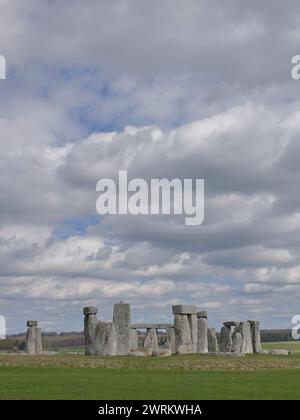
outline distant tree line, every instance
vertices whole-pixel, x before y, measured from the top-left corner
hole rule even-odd
[[[291,341],[293,340],[291,331],[293,330],[289,329],[274,329],[270,330],[262,330],[261,333],[261,338],[262,342],[272,342],[287,341]]]
[[[0,341],[0,350],[3,351],[24,351],[25,349],[25,338],[20,337],[14,338],[16,337],[8,337],[10,338],[2,339]]]
[[[67,347],[84,346],[84,337],[83,333],[63,333],[59,334],[47,333],[42,333],[43,348],[51,350],[56,350],[62,347]],[[26,337],[24,334],[16,335],[7,337],[6,339],[0,340],[0,351],[21,351],[25,350]]]

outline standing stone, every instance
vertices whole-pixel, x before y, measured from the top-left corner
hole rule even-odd
[[[168,347],[171,351],[172,354],[176,353],[175,336],[175,332],[174,328],[168,328],[167,331],[167,343]]]
[[[29,326],[26,336],[26,352],[29,354],[36,354],[36,327],[34,326]]]
[[[98,321],[96,328],[95,344],[96,348],[96,355],[105,356],[117,356],[117,338],[114,323],[110,322],[104,322]]]
[[[198,335],[197,340],[197,352],[200,353],[204,353],[204,354],[208,352],[208,330],[207,317],[207,313],[205,312],[198,312],[197,315],[198,319],[197,324]]]
[[[196,352],[197,344],[197,338],[196,307],[192,305],[174,305],[172,308],[174,316],[174,323],[175,341],[176,353],[181,354],[191,353]]]
[[[234,353],[241,353],[242,349],[242,345],[243,339],[241,333],[237,332],[235,332],[233,336],[233,338],[231,350]]]
[[[251,328],[251,323],[248,321],[243,321],[236,327],[236,331],[234,332],[238,332],[241,333],[243,339],[242,344],[241,352],[247,354],[253,353],[252,337]]]
[[[41,328],[37,328],[37,321],[32,320],[28,320],[27,322],[28,330],[27,328],[26,341],[26,352],[29,354],[41,354],[43,350],[42,347],[42,343]]]
[[[229,352],[231,351],[232,341],[231,332],[231,328],[226,326],[224,326],[221,328],[220,337],[220,341],[219,346],[220,352]]]
[[[35,333],[36,337],[36,344],[35,342],[36,350],[36,354],[42,354],[43,350],[42,345],[42,343],[41,328],[37,327],[35,327],[36,331]]]
[[[85,307],[83,311],[84,315],[85,315],[84,322],[85,347],[85,354],[88,355],[95,355],[96,353],[95,337],[96,333],[96,328],[98,320],[96,315],[98,311],[98,309],[94,307]]]
[[[210,352],[214,353],[218,352],[218,344],[217,340],[216,329],[215,328],[212,328],[208,329],[208,352]]]
[[[134,350],[138,348],[138,339],[137,330],[135,329],[130,329],[130,351]]]
[[[158,342],[157,333],[156,329],[150,328],[148,330],[147,328],[147,333],[144,342],[144,347],[150,350],[151,350],[152,354],[157,354],[158,352]]]
[[[114,304],[114,310],[113,323],[114,321],[117,337],[117,355],[128,355],[130,350],[130,304],[120,302],[119,304]]]
[[[198,329],[197,316],[193,314],[189,315],[188,316],[190,327],[191,333],[192,347],[192,351],[193,353],[197,353],[198,339]]]
[[[251,321],[252,339],[253,352],[256,353],[260,353],[262,350],[261,342],[260,325],[259,321]]]
[[[175,342],[176,349],[176,353],[181,354],[191,353],[193,350],[193,346],[191,334],[190,325],[188,318],[188,315],[175,314],[174,319]]]

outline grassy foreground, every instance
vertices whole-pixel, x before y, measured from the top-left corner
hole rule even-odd
[[[96,368],[98,369],[80,368],[16,367],[0,367],[1,378],[0,393],[2,399],[95,399],[99,400],[112,399],[246,399],[300,399],[300,373],[294,369],[249,372],[197,371],[165,371],[156,369],[143,371],[142,370],[121,368],[114,369]]]
[[[99,400],[114,399],[257,399],[300,399],[300,343],[271,343],[270,348],[290,347],[293,353],[289,356],[261,355],[250,355],[238,358],[232,357],[219,357],[196,355],[176,356],[161,358],[115,357],[114,358],[92,357],[71,354],[50,356],[42,356],[0,355],[0,399],[95,399]]]

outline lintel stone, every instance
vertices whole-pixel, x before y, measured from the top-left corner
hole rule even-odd
[[[83,312],[84,315],[96,315],[98,311],[98,308],[91,306],[87,307],[84,307]]]
[[[174,316],[175,314],[190,315],[195,315],[196,313],[196,307],[192,305],[188,305],[182,304],[184,305],[174,305],[172,308]]]
[[[248,320],[249,323],[250,321],[251,325],[260,325],[260,321],[258,320]]]
[[[35,327],[38,325],[38,322],[34,320],[28,320],[27,322],[27,326],[30,327],[36,326]]]
[[[174,327],[174,324],[168,323],[133,323],[135,324],[131,324],[130,327],[132,329],[166,329]]]
[[[196,313],[198,319],[199,318],[206,318],[207,320],[208,315],[207,311],[200,311]]]
[[[226,327],[231,327],[239,325],[240,321],[226,321],[222,323],[224,324],[223,325]]]

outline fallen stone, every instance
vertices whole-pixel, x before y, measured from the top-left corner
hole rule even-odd
[[[150,355],[148,351],[145,351],[141,349],[134,349],[136,350],[131,350],[129,354],[130,356],[145,357],[149,357]]]
[[[168,357],[172,355],[170,349],[160,349],[159,351],[152,354],[153,356],[158,357]]]
[[[132,356],[145,357],[149,357],[149,355],[145,352],[143,352],[139,350],[133,350],[135,351],[130,351],[130,355]]]
[[[275,355],[290,355],[290,349],[271,349],[270,352],[270,354]]]
[[[233,357],[242,357],[246,355],[243,353],[224,352],[210,352],[205,355],[212,356],[217,356],[226,357],[224,356]]]
[[[265,349],[260,349],[262,350],[258,353],[261,354],[266,354],[264,355],[270,354],[270,351]]]

